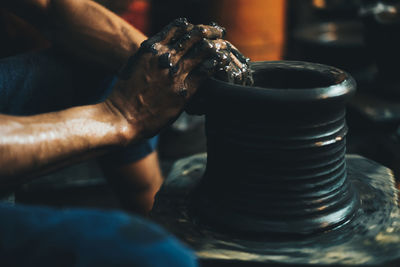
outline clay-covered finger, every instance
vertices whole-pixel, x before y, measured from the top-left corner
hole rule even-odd
[[[204,39],[216,40],[221,38],[224,34],[224,30],[218,27],[202,25],[196,25],[193,29],[185,34],[175,43],[171,45],[172,50],[174,50],[178,56],[182,56],[184,54],[192,47],[197,43]]]
[[[203,38],[206,38],[214,40],[215,39],[220,39],[224,37],[226,32],[224,28],[219,26],[201,25],[196,25],[193,30],[201,31],[199,32],[202,34]]]
[[[224,38],[226,34],[226,29],[223,27],[219,25],[215,22],[211,22],[210,24],[209,22],[209,26],[212,26],[219,29],[222,33],[222,37],[220,38]]]
[[[215,77],[224,81],[232,83],[237,83],[242,84],[242,79],[244,75],[245,69],[245,65],[240,62],[230,50],[222,50],[217,52],[218,58],[218,66],[216,70]]]
[[[228,43],[224,40],[223,39],[211,40],[204,38],[202,38],[202,40],[195,43],[196,41],[192,39],[192,40],[187,39],[187,45],[186,43],[184,47],[179,48],[175,50],[175,60],[178,61],[183,57],[191,58],[195,57],[199,54],[200,50],[209,50],[208,53],[212,53],[216,54],[216,52],[220,50],[224,50],[228,48]]]
[[[249,61],[251,61],[247,58],[245,58],[245,62],[242,61],[232,49],[231,52],[231,56],[233,60],[232,61],[239,70],[239,71],[241,75],[236,77],[240,79],[235,79],[235,83],[245,85],[253,85],[254,82],[251,70],[249,65]]]
[[[231,83],[246,85],[251,85],[252,83],[251,75],[250,71],[246,65],[241,63],[237,64],[237,58],[236,60],[232,60],[227,64],[219,64],[216,71],[215,76],[217,78],[224,81]],[[231,59],[233,55],[231,53]]]
[[[183,72],[189,72],[197,67],[201,63],[201,59],[208,56],[212,57],[214,63],[216,60],[217,64],[213,63],[213,72],[215,73],[215,77],[227,82],[241,84],[252,84],[251,75],[247,60],[243,63],[232,50],[232,46],[226,41],[221,39],[213,40],[203,39],[200,45],[198,45],[193,49],[183,58],[184,66]]]
[[[220,42],[213,41],[205,39],[200,43],[192,50],[190,55],[183,58],[177,55],[173,58],[170,52],[167,52],[159,56],[158,60],[160,68],[168,68],[172,77],[178,74],[178,72],[182,73],[186,73],[190,72],[193,68],[205,59],[216,52],[220,47],[226,47],[227,45]]]
[[[183,66],[182,71],[187,73],[191,71],[198,65],[203,61],[208,62],[213,62],[213,69],[216,65],[215,62],[223,65],[227,65],[233,60],[230,56],[230,52],[227,50],[229,46],[226,41],[221,39],[215,40],[211,40],[203,38],[200,43],[199,41],[194,47],[191,47],[189,52],[183,55],[185,51],[182,51],[182,57],[179,56],[179,53],[176,57],[178,60],[176,65],[180,65]],[[212,58],[212,60],[209,59]]]
[[[229,61],[228,55],[229,53],[227,51],[223,52],[218,47],[223,46],[220,42],[204,39],[199,43],[193,49],[181,58],[177,63],[181,66],[181,72],[185,73],[189,73],[204,61],[211,62],[210,59],[212,60],[214,67],[222,60]]]
[[[234,80],[230,82],[234,82],[238,84],[248,85],[252,85],[253,81],[251,71],[249,65],[249,63],[250,59],[241,54],[237,48],[229,42],[227,40],[226,42],[228,46],[227,50],[230,51],[230,58],[232,59],[232,63],[231,76],[234,76]]]
[[[180,18],[175,20],[166,26],[159,32],[145,41],[141,44],[141,48],[147,52],[151,52],[155,55],[157,51],[155,47],[157,44],[167,44],[171,42],[175,42],[183,35],[187,32],[193,29],[194,26],[188,22],[186,18]]]
[[[201,43],[198,43],[197,47],[194,48],[189,55],[187,55],[185,59],[193,59],[198,58],[198,60],[191,60],[194,65],[195,65],[202,61],[205,56],[213,54],[217,55],[217,52],[221,50],[226,50],[229,46],[226,41],[221,39],[215,40],[210,40],[203,38]],[[187,49],[191,49],[193,47],[188,47],[183,50],[178,52],[173,56],[170,54],[174,51],[164,53],[159,56],[159,66],[162,68],[169,68],[173,73],[177,73],[179,68],[178,66],[182,62],[179,62],[181,58],[185,53]],[[191,64],[185,64],[190,68]]]
[[[247,71],[247,64],[241,62],[233,52],[231,49],[229,57],[230,56],[231,60],[232,59],[231,63],[233,70],[236,73],[234,74],[238,73],[238,75],[236,75],[235,82],[236,83],[241,82],[237,78],[241,79],[242,75]]]
[[[238,84],[242,84],[243,80],[244,72],[241,66],[237,66],[236,64],[232,64],[232,74],[234,81],[234,83]]]
[[[158,41],[162,44],[166,45],[168,44],[177,42],[182,36],[188,32],[190,32],[194,27],[194,25],[188,22],[185,18],[180,18],[182,19],[178,19],[171,23],[169,27],[167,26],[164,31],[165,32],[163,36],[162,40]]]
[[[229,47],[229,49],[233,54],[240,62],[244,64],[248,64],[250,60],[250,59],[246,57],[241,53],[239,51],[233,44],[228,41],[226,41]]]
[[[219,50],[221,51],[217,51],[216,56],[217,56],[218,64],[218,71],[226,71],[228,66],[231,65],[232,61],[232,59],[230,51],[224,50]]]

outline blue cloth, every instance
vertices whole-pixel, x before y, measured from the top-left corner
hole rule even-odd
[[[103,211],[79,209],[67,210],[55,210],[48,208],[24,206],[18,205],[13,207],[5,204],[0,204],[0,266],[39,266],[43,267],[52,266],[70,266],[83,267],[94,266],[98,267],[105,266],[197,266],[195,258],[190,251],[179,243],[176,239],[156,225],[141,218],[129,216],[120,212]]]
[[[103,101],[110,94],[116,80],[114,76],[73,58],[66,56],[54,49],[49,49],[41,52],[23,54],[13,57],[0,59],[0,113],[12,115],[32,115],[61,110],[71,107],[97,103]],[[114,164],[126,164],[139,160],[154,151],[157,145],[157,137],[154,137],[123,149],[119,149],[106,156],[107,160]]]

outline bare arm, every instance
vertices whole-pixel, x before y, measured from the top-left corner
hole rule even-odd
[[[119,197],[122,205],[126,210],[144,215],[147,215],[153,207],[154,197],[162,185],[163,179],[159,165],[157,152],[153,152],[142,159],[138,161],[123,165],[116,168],[111,165],[101,165],[110,183]]]
[[[168,26],[159,34],[147,42],[140,53],[127,63],[128,57],[134,53],[146,37],[115,15],[92,1],[84,0],[3,0],[2,4],[15,13],[45,30],[53,41],[78,56],[115,72],[125,65],[125,71],[128,75],[117,83],[111,96],[103,103],[97,105],[74,108],[59,112],[29,117],[0,116],[0,184],[4,186],[18,184],[43,173],[107,152],[110,148],[134,142],[153,135],[177,117],[204,78],[212,73],[216,57],[222,60],[227,59],[226,54],[227,44],[221,39],[223,32],[222,28],[211,26],[194,26],[182,21]],[[140,177],[149,177],[153,174],[139,172],[141,168],[131,165],[121,170],[121,180],[128,177],[127,184],[140,187]],[[145,212],[150,206],[160,181],[154,183],[149,187],[145,184],[151,180],[145,180],[138,198],[139,202],[144,201],[140,208]],[[209,68],[200,72],[199,68],[206,60]],[[146,159],[143,163],[149,171],[147,164],[155,161]],[[135,180],[130,179],[129,174],[137,174]],[[196,49],[190,49],[199,43],[204,44]],[[155,175],[155,179],[159,179],[161,175]]]
[[[197,71],[202,64],[207,61],[215,61],[215,57],[220,53],[220,48],[225,42],[219,39],[223,33],[220,28],[212,26],[195,26],[181,19],[169,25],[161,32],[146,42],[128,62],[123,71],[124,75],[115,86],[113,92],[107,100],[100,104],[73,108],[58,112],[26,117],[20,117],[0,115],[0,184],[4,186],[22,183],[28,179],[63,166],[73,163],[107,152],[110,148],[135,142],[158,133],[160,129],[175,119],[183,109],[186,103],[196,91],[202,79],[213,72],[212,68],[206,71]]]
[[[3,0],[1,5],[17,15],[22,17],[44,31],[49,38],[59,46],[78,57],[86,60],[111,71],[117,71],[125,64],[128,57],[135,53],[140,45],[147,37],[115,14],[98,4],[89,0]]]
[[[134,142],[136,134],[129,125],[105,105],[107,104],[103,103],[95,105],[73,108],[62,111],[35,116],[23,117],[0,115],[0,183],[6,186],[19,184],[42,173],[65,166],[80,160],[102,154],[116,146],[122,146],[130,141]]]

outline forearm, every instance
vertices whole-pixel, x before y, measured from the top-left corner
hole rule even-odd
[[[116,166],[108,164],[101,164],[108,180],[119,197],[122,205],[127,211],[138,213],[142,215],[147,215],[153,207],[154,199],[156,194],[160,188],[163,181],[158,159],[157,152],[153,152],[142,159],[134,162],[120,166]]]
[[[95,2],[88,0],[49,0],[45,1],[37,0],[9,0],[7,5],[10,10],[43,29],[52,41],[62,48],[80,58],[112,71],[117,71],[125,64],[127,59],[137,50],[140,45],[147,37],[115,14]]]
[[[47,172],[106,152],[114,147],[124,145],[134,135],[134,131],[110,111],[108,106],[103,104],[73,108],[63,111],[34,116],[22,117],[0,115],[0,183],[1,187],[23,183],[28,179]]]

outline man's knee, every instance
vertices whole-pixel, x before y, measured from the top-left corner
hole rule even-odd
[[[116,225],[115,230],[116,231],[104,245],[103,249],[98,249],[104,253],[101,257],[103,258],[101,262],[93,262],[97,265],[108,261],[111,265],[117,263],[122,265],[143,266],[197,266],[195,257],[191,251],[180,243],[177,239],[156,225],[146,220],[139,217],[133,217],[129,216],[129,219],[123,218],[120,224]],[[90,255],[90,247],[101,241],[96,237],[89,241],[95,244],[88,244],[89,255],[92,259],[96,259],[95,255]],[[116,213],[114,216],[120,216],[120,213]]]
[[[13,266],[37,265],[42,266],[125,266],[196,266],[196,259],[189,249],[185,248],[180,242],[156,225],[142,218],[129,216],[125,213],[88,210],[67,210],[63,211],[44,208],[20,206],[13,207],[0,205],[0,214],[2,219],[0,223],[0,262],[10,262]]]

